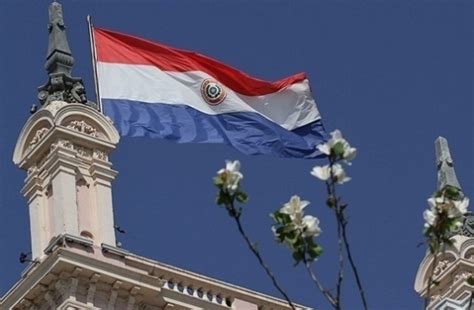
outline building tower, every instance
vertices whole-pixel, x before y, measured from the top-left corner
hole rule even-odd
[[[112,198],[112,183],[117,173],[112,168],[109,156],[119,142],[119,136],[111,121],[96,109],[96,104],[87,100],[84,87],[80,78],[73,77],[71,73],[74,60],[67,40],[61,4],[54,2],[49,6],[49,42],[45,68],[49,77],[47,83],[39,88],[38,97],[42,107],[32,109],[33,113],[22,129],[14,151],[13,162],[27,173],[24,186],[21,191],[28,203],[30,222],[32,262],[22,274],[20,279],[0,300],[0,309],[129,309],[243,309],[247,310],[268,309],[289,309],[285,301],[229,284],[136,255],[116,246]]]
[[[442,253],[438,255],[436,266],[433,266],[433,256],[428,251],[421,263],[418,269],[415,282],[415,290],[419,293],[421,297],[426,298],[427,290],[427,285],[433,268],[433,278],[438,284],[430,289],[430,297],[428,309],[445,310],[470,309],[474,309],[474,304],[469,308],[473,287],[468,285],[467,278],[474,275],[474,214],[470,213],[466,214],[461,228],[452,237],[453,245],[448,248]],[[438,137],[435,141],[436,159],[438,180],[437,181],[437,189],[440,190],[449,185],[462,190],[455,173],[453,163],[446,138]]]

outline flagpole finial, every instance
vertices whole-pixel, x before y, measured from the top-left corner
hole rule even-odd
[[[38,98],[42,106],[46,106],[51,102],[56,100],[72,103],[94,104],[87,101],[85,94],[85,89],[81,78],[72,77],[72,68],[74,64],[74,60],[69,45],[66,34],[66,27],[64,21],[62,6],[59,2],[53,1],[49,6],[49,10],[48,35],[49,39],[45,67],[49,77],[47,83],[39,88]]]
[[[447,139],[440,136],[435,141],[436,160],[438,177],[437,184],[437,189],[440,190],[444,189],[447,186],[451,186],[456,188],[462,190],[456,175],[452,158],[450,152]]]

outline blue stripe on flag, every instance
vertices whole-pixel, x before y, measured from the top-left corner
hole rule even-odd
[[[249,155],[268,154],[280,157],[303,158],[309,158],[324,157],[314,146],[327,141],[327,135],[320,120],[311,123],[291,131],[287,130],[257,113],[247,112],[239,112],[211,115],[200,112],[186,105],[182,105],[154,103],[146,103],[128,100],[116,99],[102,99],[104,113],[112,119],[121,136],[161,138],[172,140],[181,143],[223,143],[231,145],[243,153]]]

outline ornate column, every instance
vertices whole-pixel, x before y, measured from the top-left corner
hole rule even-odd
[[[98,245],[104,243],[115,246],[115,234],[113,222],[113,212],[111,184],[117,172],[113,170],[107,156],[119,141],[118,133],[106,117],[88,105],[67,103],[62,101],[54,101],[30,117],[20,134],[14,153],[14,162],[21,168],[29,172],[22,192],[28,200],[30,211],[31,234],[33,258],[42,258],[44,250],[52,238],[60,234],[68,234],[88,238]]]
[[[34,105],[31,111],[33,115],[27,121],[20,134],[15,148],[13,160],[16,165],[28,172],[22,192],[27,199],[29,208],[32,251],[33,259],[42,258],[44,250],[52,239],[62,233],[91,239],[98,244],[104,243],[115,246],[115,233],[113,225],[113,216],[111,183],[116,174],[108,160],[108,155],[119,141],[118,133],[109,120],[96,110],[96,104],[87,100],[82,80],[71,75],[74,61],[67,39],[62,7],[58,2],[54,1],[49,5],[49,21],[48,25],[49,41],[45,67],[48,73],[48,80],[39,90],[38,96],[41,106],[40,110]]]
[[[29,208],[30,226],[30,234],[32,247],[31,249],[35,258],[48,244],[47,236],[49,233],[50,224],[49,222],[48,209],[44,207],[46,194],[43,185],[43,181],[40,177],[37,169],[31,168],[25,181],[25,185],[22,190],[23,195],[27,198],[28,208]]]

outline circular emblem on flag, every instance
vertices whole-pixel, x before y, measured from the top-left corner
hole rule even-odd
[[[222,103],[226,96],[226,93],[224,88],[217,82],[211,79],[207,79],[202,82],[201,87],[201,92],[202,96],[206,102],[210,105],[217,105],[221,103]]]

